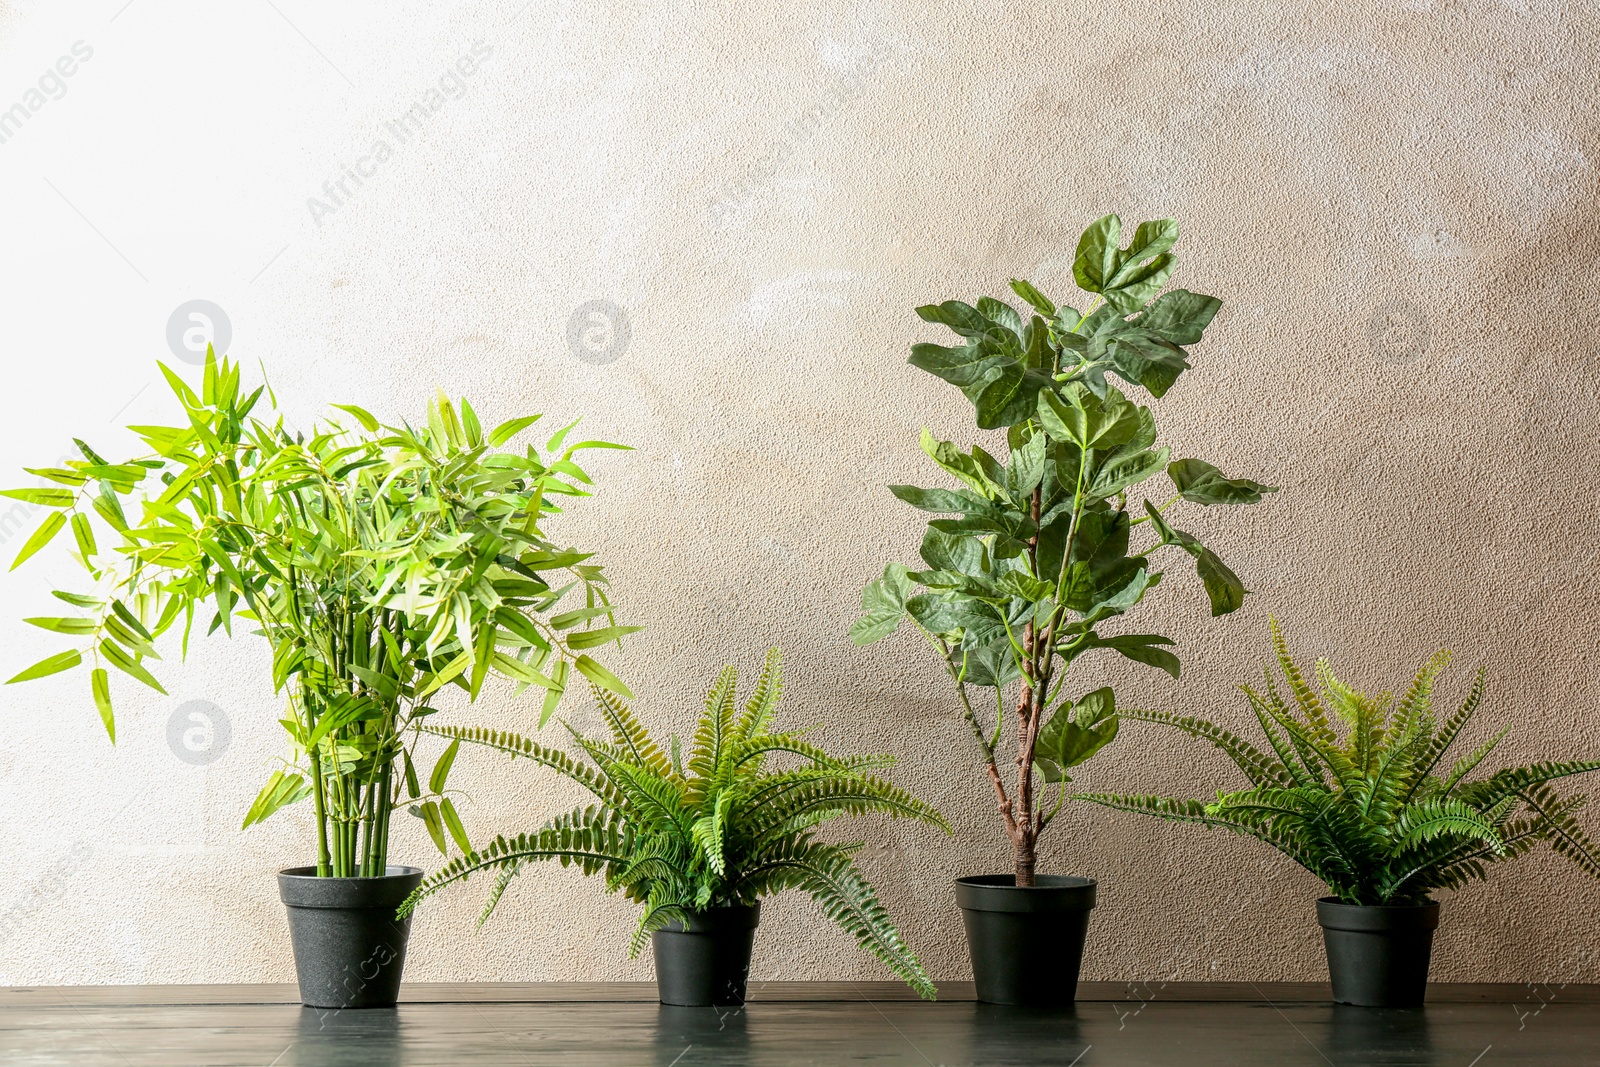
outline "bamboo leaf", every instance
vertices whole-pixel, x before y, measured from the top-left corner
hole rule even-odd
[[[7,497],[38,505],[49,507],[69,507],[73,502],[76,496],[71,490],[50,488],[27,488],[0,491],[0,496]]]
[[[626,635],[641,631],[643,626],[610,626],[598,629],[581,631],[569,634],[565,640],[568,647],[575,651],[592,648],[615,641]]]
[[[587,655],[580,655],[574,663],[575,668],[593,683],[626,699],[633,699],[634,695],[615,675]]]
[[[66,512],[55,511],[48,514],[44,521],[24,545],[13,562],[10,569],[14,570],[26,560],[50,542],[67,523]]]
[[[347,412],[356,418],[364,430],[375,433],[379,428],[378,420],[365,409],[355,405],[334,404],[333,407]]]
[[[110,695],[108,674],[105,669],[96,667],[91,671],[91,688],[93,697],[111,742],[115,744],[116,739],[113,712]]]
[[[451,768],[460,748],[459,739],[451,742],[435,764],[430,777],[429,786],[430,791],[437,794],[443,791]]]
[[[7,684],[11,684],[40,678],[76,667],[83,661],[79,650],[70,650],[47,657],[8,680]]]
[[[472,845],[461,820],[451,799],[445,798],[440,801],[440,812],[445,826],[448,830],[450,835],[464,854],[472,852]]]
[[[100,653],[110,664],[156,691],[166,695],[166,691],[160,684],[136,659],[110,640],[102,640],[99,646]]]

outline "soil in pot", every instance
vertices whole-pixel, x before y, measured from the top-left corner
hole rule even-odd
[[[956,881],[957,903],[962,909],[978,998],[985,1003],[1042,1006],[1074,1003],[1090,911],[1096,905],[1096,880],[1069,876],[1038,875],[1033,887],[1017,887],[1013,874],[961,878]]]
[[[1420,1007],[1424,1001],[1434,932],[1439,923],[1440,907],[1437,903],[1409,906],[1347,906],[1330,897],[1317,901],[1318,920],[1323,930],[1334,1001],[1341,1004],[1395,1008]]]
[[[669,1005],[691,1006],[736,1005],[744,1004],[755,931],[759,921],[760,904],[712,909],[691,916],[686,924],[674,921],[652,935],[652,940],[660,1002]]]
[[[311,1007],[344,1009],[394,1006],[398,999],[411,919],[397,920],[395,911],[420,882],[424,872],[413,867],[389,866],[384,876],[372,878],[320,878],[315,867],[290,868],[279,872],[280,899],[286,905],[302,1003]]]

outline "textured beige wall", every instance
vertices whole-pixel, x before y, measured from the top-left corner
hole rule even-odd
[[[650,627],[624,659],[651,723],[685,729],[717,664],[756,665],[769,642],[788,651],[790,722],[822,722],[833,745],[900,752],[902,781],[945,807],[956,834],[876,824],[864,862],[937,978],[965,973],[952,875],[1002,869],[1008,852],[935,665],[909,634],[857,651],[845,636],[861,584],[890,559],[913,561],[921,520],[882,486],[931,478],[916,431],[969,437],[969,408],[953,389],[905,365],[919,302],[999,292],[1012,274],[1061,290],[1075,234],[1100,212],[1183,220],[1179,283],[1227,299],[1189,375],[1159,408],[1167,444],[1284,488],[1264,506],[1194,520],[1256,592],[1241,613],[1213,622],[1188,574],[1161,587],[1142,622],[1181,640],[1184,682],[1096,662],[1084,681],[1115,680],[1125,700],[1245,720],[1231,686],[1259,668],[1268,612],[1279,613],[1300,650],[1330,653],[1359,684],[1394,684],[1439,644],[1491,669],[1492,695],[1480,729],[1515,722],[1514,755],[1600,753],[1593,641],[1597,384],[1594,85],[1599,16],[1592,3],[1456,0],[1297,6],[1118,2],[1078,5],[548,3],[251,4],[7,4],[0,25],[0,109],[17,102],[79,40],[94,52],[0,147],[8,410],[0,429],[3,469],[52,462],[77,434],[121,450],[114,424],[171,417],[153,368],[173,309],[201,297],[226,310],[237,357],[265,360],[286,407],[308,421],[329,401],[359,402],[389,417],[418,412],[434,386],[470,395],[490,419],[537,409],[638,448],[595,460],[600,492],[561,528],[608,563],[625,616]],[[309,855],[304,811],[241,834],[238,819],[283,748],[259,644],[205,640],[186,666],[169,665],[170,699],[124,691],[119,746],[107,745],[80,676],[6,689],[0,764],[0,983],[285,980],[291,968],[272,872]],[[1047,846],[1044,869],[1100,878],[1086,977],[1311,980],[1322,972],[1312,879],[1255,844],[1097,810],[1071,810]],[[633,911],[567,871],[524,876],[488,929],[472,932],[480,885],[421,914],[409,974],[416,979],[637,979],[650,971],[624,954]],[[1436,962],[1438,979],[1600,979],[1600,888],[1544,855],[1448,901]],[[882,972],[792,895],[769,905],[756,967],[762,978],[877,978]],[[1132,727],[1080,780],[1088,787],[1204,792],[1237,781],[1202,747]],[[568,797],[529,769],[472,757],[457,773],[473,830],[528,826]],[[0,578],[6,673],[56,646],[16,620],[43,611],[62,565]],[[205,765],[179,760],[166,732],[178,707],[209,700],[231,734]],[[387,129],[481,41],[480,52],[404,144]],[[526,725],[529,712],[496,694],[458,720]],[[401,820],[396,856],[436,863],[414,820]],[[592,299],[622,309],[628,338],[599,320],[568,321]],[[358,164],[369,175],[335,204],[322,188]],[[26,512],[0,507],[7,556]]]

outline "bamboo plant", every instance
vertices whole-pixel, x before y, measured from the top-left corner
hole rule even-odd
[[[208,352],[199,393],[166,366],[160,367],[184,414],[175,426],[129,426],[148,450],[117,463],[77,440],[83,459],[28,471],[54,485],[5,491],[5,495],[50,509],[12,565],[21,565],[70,525],[78,559],[95,585],[89,592],[54,592],[75,614],[25,620],[78,642],[10,678],[17,683],[89,664],[91,693],[114,744],[112,670],[164,694],[150,667],[160,638],[181,622],[183,655],[197,620],[207,635],[242,623],[271,644],[273,689],[284,696],[291,757],[271,775],[243,819],[246,828],[309,796],[315,804],[319,876],[381,876],[387,868],[391,814],[403,804],[422,819],[439,850],[471,844],[446,788],[457,745],[447,746],[423,777],[416,743],[446,686],[475,701],[492,675],[542,696],[541,725],[556,711],[572,670],[619,695],[629,690],[590,653],[639,628],[616,625],[602,569],[584,552],[558,546],[543,530],[562,498],[585,497],[591,480],[574,458],[585,449],[624,447],[601,441],[566,442],[568,425],[539,449],[501,450],[541,416],[516,417],[485,432],[470,404],[439,396],[428,408],[424,425],[383,426],[360,406],[336,405],[342,415],[303,434],[289,429],[281,416],[256,414],[264,396],[277,408],[266,382],[245,394],[238,364]]]
[[[1038,841],[1062,806],[1068,769],[1090,758],[1116,735],[1115,693],[1108,687],[1073,697],[1065,689],[1078,657],[1103,648],[1178,677],[1181,663],[1162,634],[1102,634],[1101,626],[1132,610],[1163,577],[1156,554],[1172,546],[1193,557],[1214,617],[1240,608],[1247,590],[1230,568],[1196,536],[1174,527],[1168,510],[1180,501],[1206,506],[1256,504],[1273,488],[1245,478],[1230,478],[1200,458],[1171,460],[1168,448],[1156,446],[1155,416],[1107,381],[1112,374],[1160,399],[1189,365],[1187,346],[1198,343],[1222,302],[1181,288],[1161,292],[1173,270],[1178,224],[1171,219],[1142,223],[1126,248],[1118,216],[1108,215],[1082,233],[1072,273],[1090,299],[1084,311],[1056,304],[1027,281],[1012,281],[1012,290],[1033,309],[1029,314],[991,297],[918,307],[920,318],[947,326],[964,340],[960,345],[914,344],[910,362],[956,386],[973,403],[979,429],[1004,429],[1006,449],[998,458],[979,445],[966,451],[923,430],[921,448],[958,487],[889,486],[895,496],[921,510],[948,517],[931,520],[921,543],[922,570],[891,564],[863,591],[863,613],[850,630],[857,645],[878,641],[908,620],[939,657],[969,726],[1013,851],[1016,885],[1034,886]],[[1149,481],[1165,471],[1173,494],[1159,506],[1144,497]],[[1001,747],[1008,711],[1015,740],[1011,757]],[[1143,525],[1143,548],[1132,536]]]

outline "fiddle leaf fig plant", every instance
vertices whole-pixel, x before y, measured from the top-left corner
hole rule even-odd
[[[439,850],[471,846],[446,787],[458,746],[446,747],[424,780],[416,768],[419,727],[438,710],[432,702],[447,685],[475,700],[493,675],[542,696],[541,722],[555,712],[573,670],[613,693],[632,695],[593,654],[638,627],[615,625],[604,575],[589,553],[557,545],[543,530],[559,499],[587,496],[591,478],[574,460],[582,449],[625,447],[599,441],[567,443],[568,425],[540,449],[501,450],[540,416],[522,416],[485,431],[465,398],[457,406],[441,393],[420,425],[383,426],[360,406],[337,405],[355,426],[334,420],[303,433],[257,411],[267,386],[245,392],[237,364],[208,352],[199,393],[166,366],[161,368],[183,412],[176,425],[129,427],[147,445],[144,454],[114,463],[80,440],[81,460],[30,472],[60,487],[5,492],[51,509],[16,561],[23,562],[69,525],[92,592],[55,592],[75,613],[26,620],[77,642],[18,674],[16,683],[91,663],[91,693],[114,743],[111,670],[164,693],[147,664],[159,659],[155,642],[181,621],[185,653],[198,612],[206,634],[244,623],[271,644],[273,689],[286,695],[291,759],[268,779],[243,821],[247,827],[308,796],[315,802],[319,876],[379,876],[385,873],[391,812],[408,806],[422,819]]]
[[[921,543],[922,570],[891,563],[863,592],[863,613],[850,630],[857,645],[876,642],[909,621],[942,661],[974,739],[1014,853],[1017,885],[1034,885],[1038,840],[1065,801],[1068,773],[1112,741],[1118,729],[1115,693],[1103,687],[1076,697],[1067,690],[1074,662],[1102,649],[1177,677],[1181,666],[1171,639],[1155,633],[1103,633],[1105,625],[1134,609],[1164,575],[1157,562],[1169,547],[1192,556],[1214,616],[1238,610],[1248,590],[1230,568],[1196,536],[1174,526],[1170,511],[1179,501],[1202,506],[1256,504],[1274,487],[1229,475],[1199,458],[1174,459],[1158,441],[1154,413],[1122,393],[1108,375],[1160,399],[1189,365],[1187,346],[1198,343],[1222,302],[1180,288],[1161,292],[1172,271],[1178,227],[1173,219],[1141,223],[1125,248],[1119,218],[1109,214],[1086,229],[1077,249],[1073,276],[1088,298],[1083,311],[1056,303],[1028,281],[1011,282],[1030,313],[990,297],[918,307],[922,319],[948,326],[964,340],[958,345],[914,344],[910,363],[956,385],[973,404],[979,429],[1005,429],[1005,450],[999,455],[922,435],[921,449],[956,484],[944,487],[890,486],[894,496],[932,515]],[[1001,745],[1010,709],[1015,773],[1009,785],[1002,773]],[[1039,785],[1057,787],[1053,804],[1041,799]],[[1150,484],[1164,474],[1171,491],[1159,494]]]

